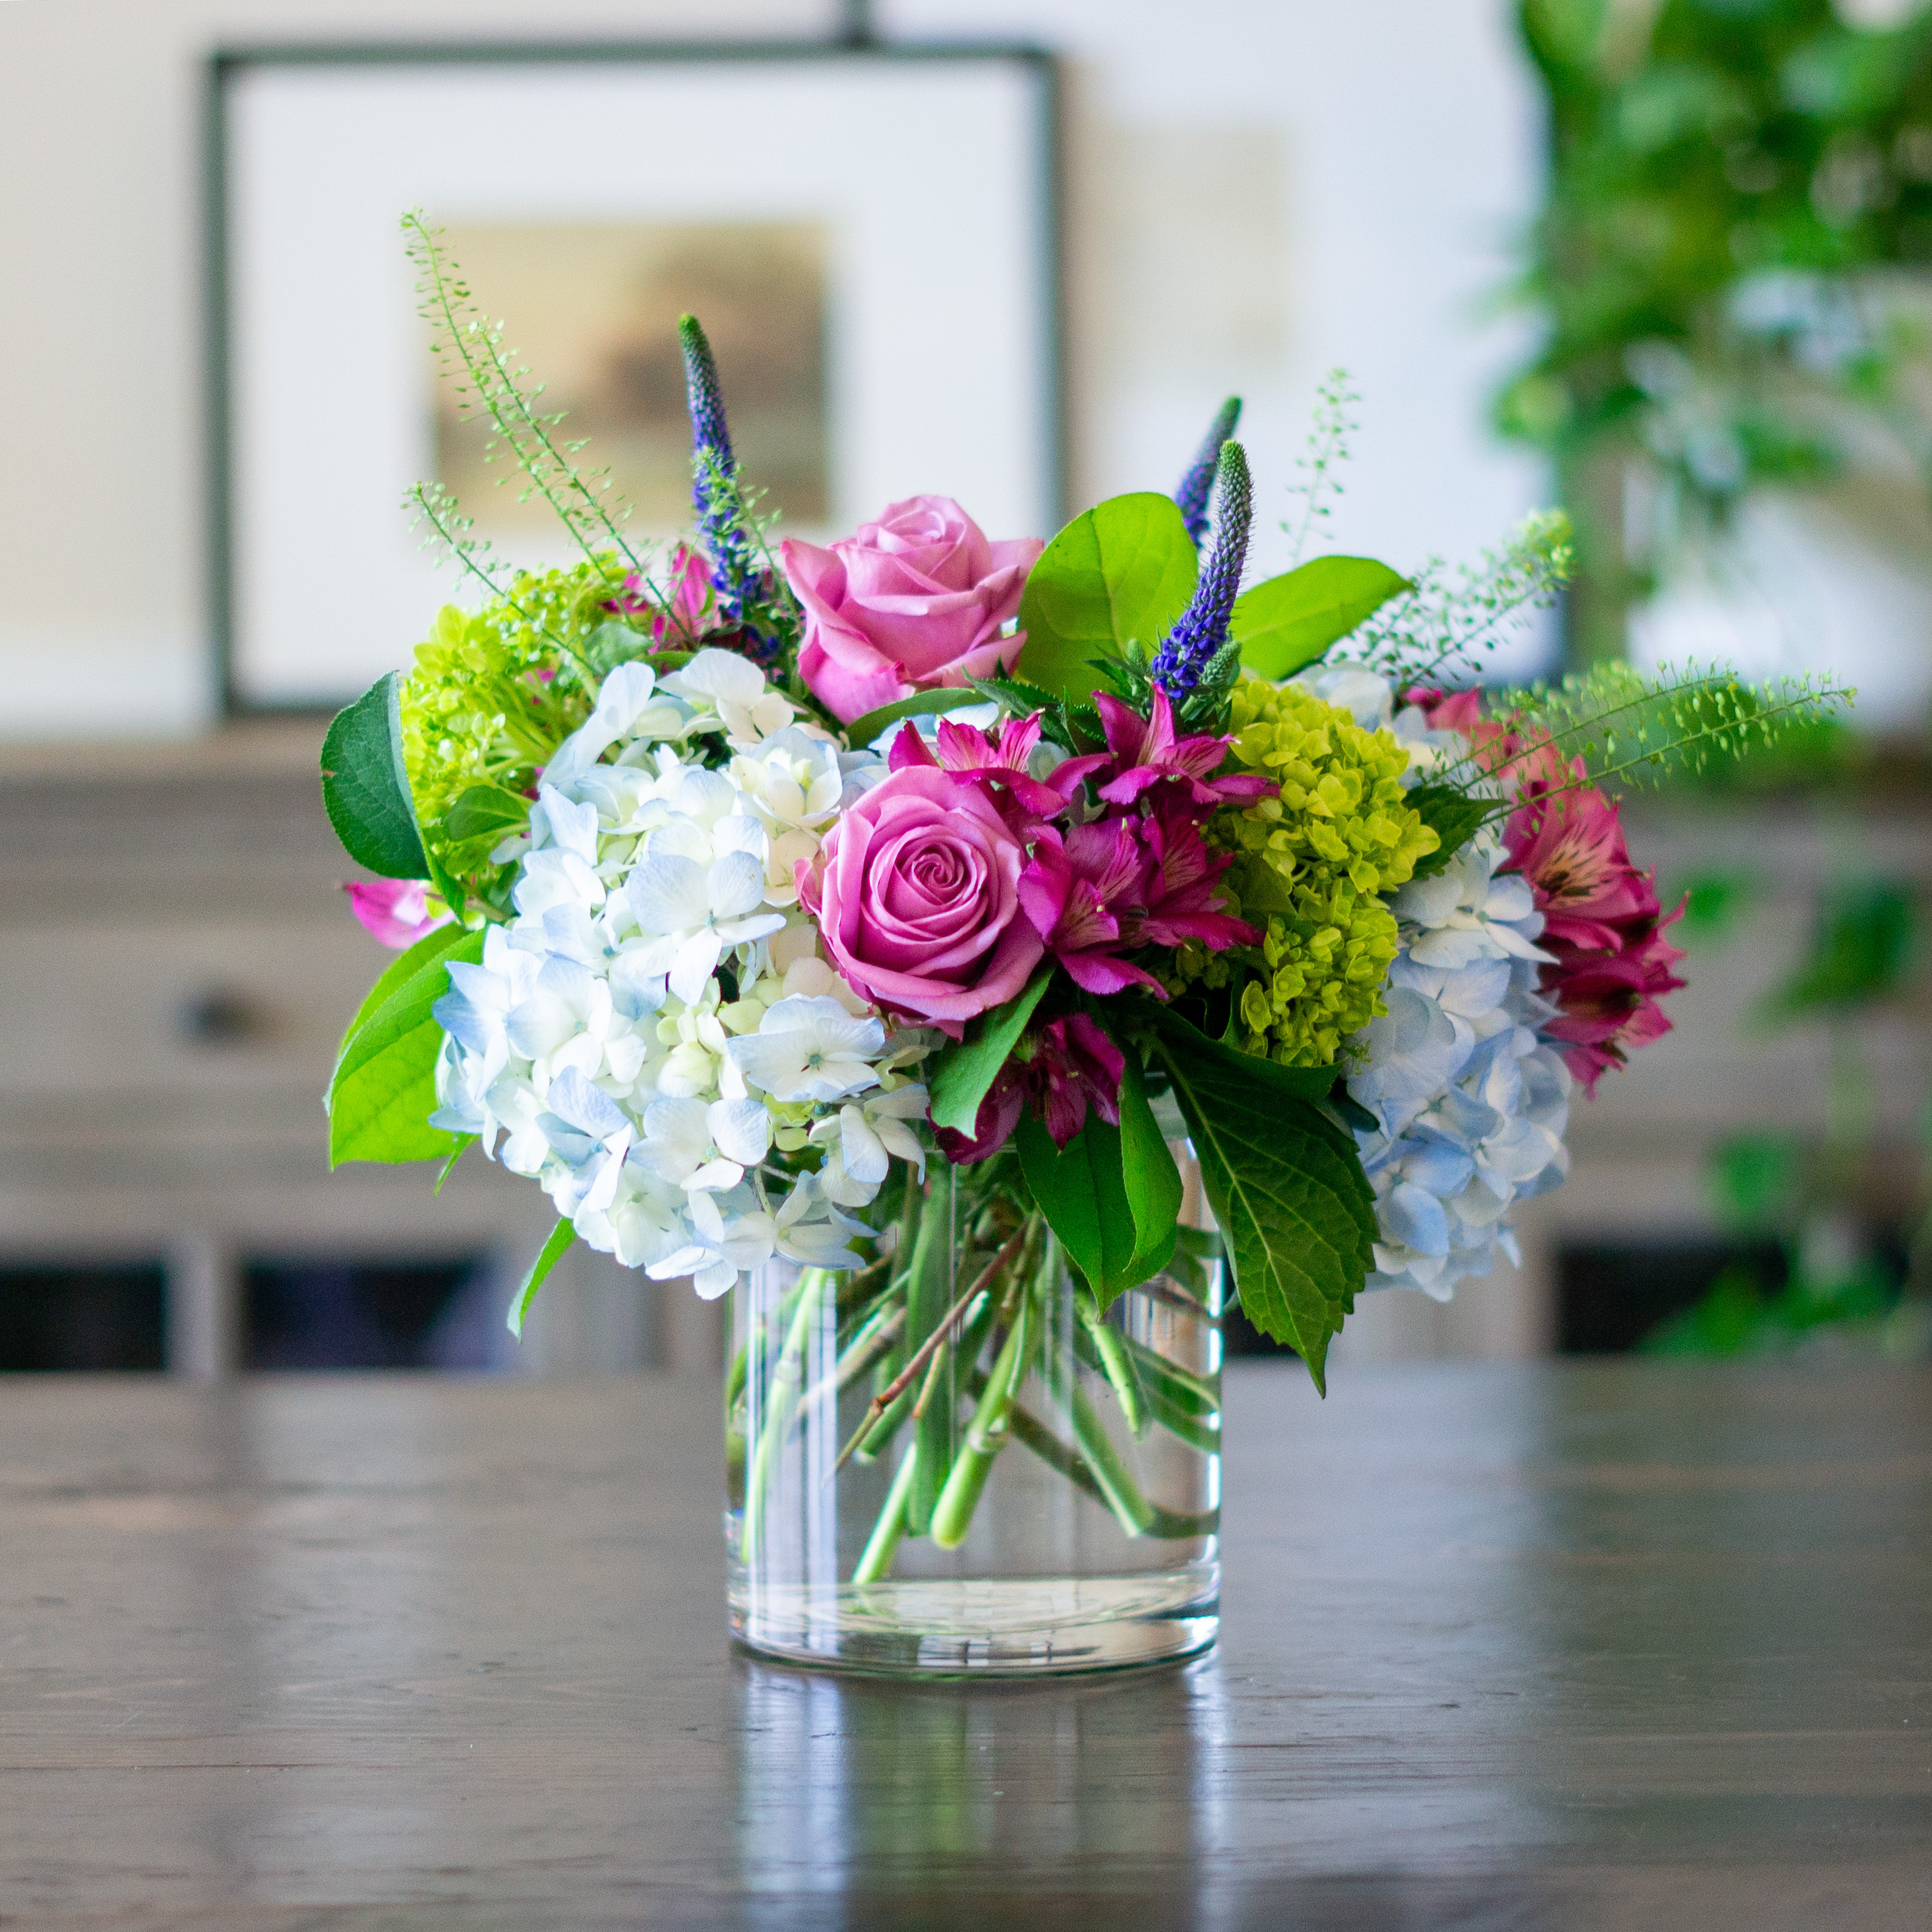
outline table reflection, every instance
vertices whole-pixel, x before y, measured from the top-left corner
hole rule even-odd
[[[994,1874],[1018,1887],[1056,1877],[1085,1892],[1136,1896],[1185,1884],[1223,1840],[1211,1767],[1228,1731],[1221,1667],[1212,1656],[1185,1666],[1043,1684],[944,1684],[909,1685],[810,1675],[740,1658],[734,1669],[740,1880],[751,1892],[892,1892],[970,1875],[978,1897]]]

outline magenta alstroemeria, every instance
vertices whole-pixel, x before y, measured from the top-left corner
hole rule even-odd
[[[1088,1016],[1076,1012],[1051,1022],[1041,1031],[1036,1050],[1025,1069],[1030,1091],[1057,1146],[1064,1148],[1084,1125],[1089,1108],[1108,1125],[1119,1124],[1118,1096],[1125,1057],[1105,1030]]]
[[[1090,1109],[1109,1125],[1119,1124],[1118,1094],[1125,1065],[1124,1054],[1101,1027],[1087,1015],[1075,1013],[1056,1019],[1023,1040],[981,1103],[971,1137],[944,1127],[935,1130],[942,1150],[952,1164],[964,1165],[987,1159],[1006,1143],[1028,1106],[1042,1119],[1057,1146],[1064,1148],[1084,1126]]]
[[[715,592],[710,563],[702,554],[681,543],[673,550],[668,599],[653,595],[638,572],[627,572],[616,594],[604,602],[604,608],[630,616],[651,612],[650,632],[655,646],[680,646],[695,640],[703,629],[702,619],[712,606]]]
[[[1111,762],[1106,754],[1066,759],[1042,780],[1032,776],[1028,764],[1041,737],[1042,718],[1037,712],[1024,719],[1008,719],[996,740],[980,728],[942,718],[938,724],[937,758],[912,724],[904,726],[888,754],[890,767],[894,772],[912,765],[936,766],[983,788],[995,783],[1003,785],[1025,812],[1034,817],[1052,818],[1064,814],[1079,784],[1088,772]]]
[[[1617,805],[1594,787],[1568,782],[1573,775],[1552,764],[1558,776],[1528,782],[1504,831],[1508,864],[1527,879],[1546,923],[1538,944],[1554,957],[1540,974],[1541,990],[1558,1008],[1546,1031],[1562,1046],[1568,1068],[1590,1094],[1604,1071],[1624,1063],[1629,1052],[1671,1030],[1658,1000],[1684,983],[1671,970],[1683,955],[1662,936],[1684,908],[1664,917],[1652,876],[1630,863]]]
[[[1636,944],[1619,954],[1583,954],[1544,972],[1544,991],[1558,1004],[1558,1013],[1544,1029],[1549,1037],[1562,1043],[1569,1070],[1591,1096],[1602,1072],[1625,1063],[1630,1050],[1655,1040],[1672,1028],[1658,1002],[1662,996],[1686,983],[1671,970],[1684,955],[1664,938],[1663,930],[1682,914],[1681,906]]]
[[[1274,782],[1258,774],[1238,774],[1210,779],[1224,761],[1232,738],[1202,734],[1177,740],[1172,706],[1164,690],[1157,684],[1152,688],[1151,716],[1144,719],[1122,700],[1102,692],[1094,693],[1116,773],[1099,788],[1099,796],[1110,802],[1129,806],[1154,785],[1169,781],[1184,788],[1194,803],[1208,807],[1225,802],[1250,802],[1275,790]]]
[[[1481,722],[1482,693],[1472,688],[1446,694],[1439,687],[1413,686],[1400,693],[1400,703],[1422,708],[1428,730],[1451,730],[1468,736]]]
[[[454,917],[446,902],[422,880],[385,880],[346,882],[342,888],[350,898],[354,916],[382,944],[394,950],[404,950]]]
[[[1138,926],[1142,942],[1174,946],[1195,938],[1215,952],[1237,944],[1259,945],[1265,937],[1259,929],[1228,912],[1216,902],[1220,878],[1232,862],[1232,854],[1216,854],[1202,839],[1196,818],[1186,805],[1177,800],[1173,808],[1159,810],[1142,823],[1141,833],[1149,854],[1146,904]]]
[[[1138,820],[1119,819],[1070,827],[1065,833],[1041,827],[1030,862],[1018,885],[1022,907],[1053,955],[1076,983],[1094,994],[1111,994],[1131,986],[1144,986],[1164,1000],[1168,995],[1153,975],[1117,956],[1143,944],[1140,917],[1146,902],[1148,857],[1138,836]]]
[[[1538,783],[1528,788],[1524,802],[1508,821],[1504,836],[1509,866],[1528,878],[1546,922],[1543,945],[1592,951],[1619,950],[1627,936],[1653,927],[1661,910],[1650,878],[1631,865],[1616,804],[1594,787],[1577,787],[1554,793]]]

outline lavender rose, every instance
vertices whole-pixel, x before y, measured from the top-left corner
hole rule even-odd
[[[1022,910],[1017,885],[1028,857],[1024,845],[980,790],[934,766],[913,766],[896,772],[850,807],[832,825],[815,860],[800,862],[796,875],[801,902],[817,921],[831,963],[852,985],[884,1009],[960,1036],[966,1019],[1015,998],[1043,955],[1043,940]]]
[[[847,721],[934,685],[956,685],[1012,668],[1024,634],[1001,638],[1000,626],[1016,614],[1027,574],[1045,546],[1036,538],[992,542],[952,499],[922,495],[890,505],[880,519],[826,548],[788,538],[782,545],[783,570],[806,614],[799,667],[805,682],[838,718]]]

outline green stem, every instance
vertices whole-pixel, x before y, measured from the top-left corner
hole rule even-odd
[[[1012,1436],[1049,1466],[1097,1502],[1108,1507],[1107,1497],[1084,1459],[1062,1442],[1022,1406],[1016,1402],[1009,1419]],[[1183,1540],[1214,1533],[1218,1528],[1219,1510],[1196,1513],[1171,1512],[1148,1502],[1147,1534],[1162,1540]]]
[[[878,1309],[840,1355],[833,1370],[820,1379],[800,1401],[800,1414],[806,1413],[845,1389],[892,1349],[905,1317],[902,1305]]]
[[[898,1468],[880,1514],[853,1574],[854,1584],[868,1584],[883,1580],[890,1570],[905,1528],[905,1509],[915,1478],[919,1445],[916,1441],[910,1444]]]
[[[952,1550],[963,1542],[998,1451],[1004,1444],[1010,1411],[1028,1369],[1040,1322],[1036,1310],[1036,1292],[1031,1287],[1022,1293],[1016,1316],[932,1512],[929,1534],[938,1547]]]
[[[1086,1463],[1106,1503],[1130,1538],[1144,1534],[1153,1521],[1153,1509],[1114,1448],[1103,1425],[1070,1368],[1064,1394],[1076,1448]]]
[[[1082,1286],[1076,1290],[1075,1306],[1082,1333],[1090,1344],[1102,1372],[1113,1388],[1130,1432],[1137,1441],[1144,1438],[1150,1424],[1147,1401],[1134,1359],[1119,1331],[1108,1324],[1090,1290]]]
[[[1214,1387],[1129,1337],[1117,1335],[1115,1339],[1136,1373],[1138,1384],[1152,1401],[1155,1420],[1165,1422],[1168,1413],[1190,1418],[1200,1428],[1219,1414],[1219,1402]],[[1085,1330],[1075,1334],[1075,1354],[1094,1373],[1107,1373],[1104,1358]]]
[[[942,1179],[932,1185],[922,1206],[908,1284],[908,1319],[905,1332],[908,1348],[915,1351],[928,1342],[953,1307],[956,1292],[953,1252],[952,1171],[949,1167]],[[957,1407],[947,1389],[928,1401],[915,1427],[920,1452],[907,1510],[907,1526],[915,1534],[926,1532],[944,1474],[953,1459],[956,1444]]]
[[[814,1268],[803,1272],[786,1341],[766,1388],[766,1400],[747,1485],[740,1543],[740,1559],[748,1566],[754,1560],[760,1541],[769,1502],[767,1490],[775,1476],[777,1460],[796,1413],[803,1375],[802,1359],[824,1285],[836,1278],[832,1271]]]

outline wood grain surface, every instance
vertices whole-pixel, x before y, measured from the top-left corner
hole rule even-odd
[[[148,1381],[0,1382],[0,1927],[432,1928],[982,1926],[1360,1928],[1913,1928],[1932,1924],[1932,1375],[1612,1364],[1358,1369],[1322,1404],[1291,1368],[1242,1364],[1229,1376],[1224,1639],[1214,1657],[1183,1670],[1064,1685],[904,1688],[796,1675],[731,1655],[724,1642],[714,1390],[668,1376],[558,1384],[394,1378],[267,1381],[200,1392]]]

